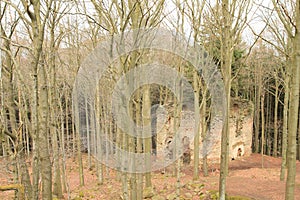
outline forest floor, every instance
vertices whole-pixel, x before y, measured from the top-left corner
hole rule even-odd
[[[248,197],[248,199],[267,200],[283,200],[285,192],[285,182],[279,181],[280,172],[281,158],[277,158],[266,156],[263,157],[263,169],[262,166],[262,158],[260,154],[253,154],[248,157],[242,157],[237,160],[230,161],[229,168],[229,174],[227,180],[227,194],[230,196],[237,196]],[[104,185],[98,185],[95,166],[88,170],[86,154],[83,159],[84,163],[85,185],[81,187],[79,184],[78,165],[75,159],[69,158],[67,161],[67,170],[69,193],[64,193],[65,199],[74,199],[78,200],[82,199],[111,200],[119,200],[121,195],[121,183],[117,181],[116,175],[115,171],[109,169],[105,170],[104,177]],[[198,182],[192,181],[193,177],[193,168],[191,164],[190,166],[183,167],[181,174],[181,178],[180,182],[182,187],[180,191],[182,199],[189,199],[193,200],[200,199],[212,199],[207,196],[213,196],[214,191],[218,190],[219,172],[219,165],[209,165],[209,177],[204,177],[201,172]],[[173,176],[169,167],[166,173],[156,172],[152,173],[152,181],[154,192],[152,200],[173,199],[176,188],[176,177]],[[12,175],[9,171],[10,165],[6,159],[0,158],[0,185],[12,184]],[[295,199],[300,199],[300,162],[297,160],[297,172],[295,190]],[[8,191],[4,192],[0,192],[0,199],[6,200],[13,199],[13,191]]]

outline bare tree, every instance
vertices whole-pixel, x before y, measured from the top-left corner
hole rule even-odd
[[[288,139],[287,158],[288,164],[287,166],[288,172],[286,184],[286,194],[285,199],[289,200],[294,198],[295,177],[296,171],[296,157],[297,153],[296,142],[297,129],[298,117],[299,99],[300,69],[300,51],[299,47],[300,43],[300,35],[298,30],[300,29],[300,4],[297,0],[295,6],[293,1],[289,2],[292,8],[295,8],[294,16],[290,16],[286,11],[288,5],[278,1],[272,0],[274,6],[276,10],[278,16],[281,22],[284,26],[287,33],[292,42],[291,60],[290,65],[291,78],[289,86],[290,90],[290,99],[288,121]]]
[[[226,99],[226,110],[227,114],[225,119],[222,133],[221,148],[221,153],[220,176],[219,187],[220,199],[225,199],[226,177],[228,173],[229,149],[229,120],[231,92],[231,87],[232,77],[232,61],[234,48],[237,44],[240,36],[246,25],[248,21],[247,16],[250,10],[251,1],[238,1],[234,0],[234,1],[223,0],[216,3],[214,7],[212,3],[209,4],[210,10],[214,18],[214,22],[216,23],[214,27],[217,32],[213,34],[215,34],[220,42],[220,64],[222,73],[224,80]]]

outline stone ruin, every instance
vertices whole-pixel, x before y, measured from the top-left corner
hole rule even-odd
[[[251,153],[252,136],[253,128],[253,104],[249,101],[237,99],[231,99],[231,107],[229,129],[230,130],[229,137],[229,159],[236,159],[243,156],[249,156]],[[209,162],[218,163],[220,162],[221,144],[222,120],[220,120],[210,124],[208,130],[208,140],[211,140],[211,144],[208,146],[203,145],[202,139],[200,134],[200,142],[199,140],[200,150],[199,154],[201,159],[205,153],[209,161]],[[168,151],[168,146],[174,136],[174,117],[172,117],[165,112],[160,112],[162,113],[157,113],[155,130],[157,131],[156,139],[156,143],[155,145],[157,149],[166,149],[166,144]],[[184,113],[188,116],[186,120],[185,119],[181,125],[184,130],[180,137],[185,144],[183,144],[184,149],[183,153],[191,153],[191,158],[193,158],[194,141],[189,141],[188,140],[189,144],[187,148],[187,141],[183,139],[194,134],[195,120],[193,114],[188,114],[186,113],[190,111],[183,111],[181,112]],[[170,154],[170,150],[166,154]]]

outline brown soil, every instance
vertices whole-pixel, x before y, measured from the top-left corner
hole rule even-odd
[[[251,199],[264,200],[280,200],[284,199],[285,189],[285,182],[279,181],[281,159],[267,156],[263,156],[263,167],[262,164],[262,157],[258,154],[253,154],[249,157],[244,157],[230,162],[229,173],[227,180],[227,192],[229,196],[243,196]],[[65,199],[94,199],[113,200],[120,199],[121,191],[121,183],[117,181],[116,172],[109,169],[104,169],[104,176],[105,180],[103,185],[98,184],[95,167],[93,166],[91,171],[87,167],[87,159],[84,155],[84,162],[85,186],[81,187],[79,185],[78,165],[76,161],[70,158],[67,162],[67,169],[68,183],[70,190],[69,195],[67,192],[63,195]],[[205,177],[201,174],[198,181],[193,182],[193,166],[183,167],[181,175],[180,183],[182,187],[181,192],[183,199],[200,199],[200,196],[208,195],[208,191],[218,190],[219,170],[218,165],[209,165],[209,176]],[[152,182],[156,195],[165,199],[175,192],[177,182],[175,177],[171,175],[174,167],[170,166],[166,171],[166,173],[156,172],[152,174]],[[13,179],[11,171],[12,169],[10,163],[7,159],[0,158],[0,185],[6,185],[12,183]],[[297,171],[295,193],[295,199],[300,199],[300,162],[297,160]],[[13,191],[8,191],[4,192],[0,192],[0,199],[6,200],[13,199]]]

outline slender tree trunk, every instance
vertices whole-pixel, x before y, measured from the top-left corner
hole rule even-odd
[[[46,76],[46,72],[45,67],[46,66],[42,65],[39,70],[38,76],[40,87],[39,91],[38,106],[38,118],[39,122],[38,127],[39,135],[39,139],[38,141],[40,149],[39,154],[40,152],[40,165],[41,169],[42,187],[42,198],[52,200],[52,167],[50,159],[49,146],[48,129],[47,125],[48,117],[48,94]]]
[[[32,197],[32,187],[29,173],[28,168],[26,164],[26,158],[24,149],[22,141],[22,137],[21,137],[17,143],[18,145],[16,148],[17,154],[16,159],[18,167],[18,172],[20,179],[21,183],[24,187],[25,191],[25,197],[28,197],[26,198],[31,199]],[[22,136],[22,126],[19,129],[19,136]]]
[[[262,73],[261,66],[259,66],[259,72],[257,68],[256,71],[256,84],[258,84],[254,87],[256,87],[255,100],[255,122],[254,126],[255,130],[254,141],[254,152],[257,153],[259,152],[259,139],[260,121],[260,107],[261,101],[260,103],[261,98],[262,78]]]
[[[206,114],[206,100],[207,90],[206,86],[202,85],[202,90],[204,90],[203,94],[202,92],[203,98],[202,96],[201,110],[201,123],[202,139],[202,143],[203,143],[207,136],[206,133],[207,129]],[[203,161],[202,159],[203,165],[203,170],[204,176],[208,176],[208,169],[207,158],[207,154],[206,152],[203,156]]]
[[[130,180],[129,185],[130,183],[130,200],[137,200],[137,174],[135,173],[136,169],[136,161],[135,157],[130,157],[129,155],[129,161],[128,159],[129,164],[129,168],[134,172],[129,174]],[[137,152],[136,151],[136,137],[129,135],[128,134],[129,141],[128,148],[128,152],[133,153]],[[131,102],[131,115],[134,119],[135,113],[135,108],[134,110],[135,104],[136,103]],[[129,130],[132,132],[135,130]]]
[[[194,103],[195,117],[194,144],[194,167],[193,180],[198,180],[199,178],[199,149],[200,131],[200,122],[201,124],[200,116],[199,97],[200,96],[199,91],[198,76],[198,72],[194,70],[193,77],[194,96]],[[202,126],[202,130],[203,132],[203,128]],[[202,118],[203,120],[203,117]]]
[[[34,77],[34,88],[32,98],[32,104],[31,108],[32,118],[32,126],[31,130],[32,144],[32,177],[33,181],[32,198],[33,200],[37,200],[39,195],[39,181],[40,177],[39,160],[39,145],[37,144],[38,136],[38,130],[37,128],[38,120],[36,108],[37,108],[37,80],[35,75]]]
[[[273,156],[276,157],[277,157],[278,153],[277,154],[278,150],[278,89],[279,85],[277,77],[275,77],[275,98],[274,96],[275,100],[274,113],[274,136],[273,140],[274,138],[273,145]]]
[[[288,146],[287,153],[288,169],[286,185],[286,191],[285,200],[293,200],[294,198],[295,179],[296,173],[296,158],[297,152],[296,143],[296,139],[298,123],[299,101],[299,95],[300,73],[300,31],[299,33],[300,27],[300,2],[296,0],[296,29],[295,36],[293,39],[293,47],[291,67],[291,71],[290,94],[289,114],[288,125]]]
[[[146,85],[144,88],[143,93],[143,105],[142,109],[143,115],[143,126],[147,126],[151,124],[151,109],[150,90],[150,86]],[[145,153],[147,154],[145,162],[146,162],[146,167],[148,167],[147,171],[150,171],[151,167],[151,154],[152,140],[150,136],[149,138],[145,138]],[[152,188],[151,176],[151,172],[148,172],[145,174],[146,188]],[[151,131],[150,129],[150,133],[146,133],[146,134],[151,136]]]
[[[97,151],[97,157],[98,159],[96,161],[97,170],[98,184],[101,185],[104,183],[103,172],[102,162],[103,160],[103,153],[101,137],[103,124],[100,123],[103,123],[103,114],[103,100],[102,102],[99,96],[96,96],[96,121],[97,119],[96,126],[96,131]],[[99,94],[100,87],[98,85],[96,94]],[[111,138],[110,138],[111,140],[113,139]]]
[[[137,173],[137,200],[139,200],[143,199],[143,174],[139,173],[138,175]],[[137,133],[138,136],[137,141],[137,153],[143,153],[143,143],[142,134],[139,130],[136,130],[140,132]],[[136,105],[136,124],[141,124],[141,101],[138,101]],[[137,99],[140,99],[140,93],[141,92],[137,91]]]
[[[266,140],[265,151],[264,151],[269,157],[271,154],[271,147],[272,149],[271,144],[271,121],[270,123],[272,110],[270,107],[270,95],[267,95],[267,99],[266,112],[263,113],[266,113],[266,131],[265,129],[266,133],[266,138],[265,142]],[[267,87],[269,87],[268,85]]]
[[[60,156],[59,149],[58,140],[58,136],[56,128],[53,133],[52,131],[51,137],[52,135],[52,139],[53,157],[53,171],[54,169],[53,176],[54,177],[53,184],[53,194],[59,198],[62,198],[62,191],[61,174],[59,156]]]
[[[32,33],[33,58],[32,63],[34,88],[33,93],[33,125],[36,127],[32,130],[37,130],[34,133],[33,142],[35,153],[33,160],[33,178],[34,184],[33,195],[33,199],[38,199],[39,169],[41,174],[42,196],[43,199],[52,199],[52,168],[51,164],[49,151],[48,128],[47,124],[48,116],[48,97],[47,80],[45,64],[40,62],[45,60],[44,56],[42,56],[45,27],[50,11],[51,10],[46,11],[44,16],[41,16],[41,5],[39,1],[30,1],[32,6],[32,10],[28,10],[28,6],[26,1],[22,1],[23,6],[31,20],[30,26]],[[49,10],[52,4],[52,1],[48,1],[49,5]]]
[[[122,169],[121,168],[121,173],[122,191],[123,199],[125,200],[129,200],[129,196],[128,179],[128,173]],[[121,135],[121,148],[126,152],[128,152],[128,140],[127,133],[125,133],[120,130],[119,132]],[[128,166],[128,157],[126,158],[122,158],[121,156],[120,160],[122,164],[125,168]]]
[[[262,161],[261,159],[262,167],[263,169],[264,167],[264,154],[265,138],[265,123],[264,108],[264,92],[261,97],[261,125],[262,123],[261,127],[262,125],[261,130],[261,153]]]
[[[182,111],[183,91],[182,86],[183,88],[182,81],[179,79],[177,79],[175,83],[176,84],[175,88],[176,92],[179,92],[179,99],[176,99],[176,97],[174,97],[174,102],[178,101],[177,102],[176,105],[174,109],[174,125],[173,130],[176,130],[179,125],[180,127],[180,123],[179,119],[183,116],[181,115]],[[180,198],[180,192],[181,186],[180,181],[181,161],[181,159],[178,159],[176,163],[176,188],[176,200],[179,200]],[[174,134],[175,144],[175,148],[173,152],[173,156],[176,156],[180,150],[182,140],[179,135],[180,134],[176,134],[175,136]],[[180,74],[181,73],[182,73],[181,63],[178,70]],[[199,97],[198,95],[198,99],[193,100],[196,102],[199,102]],[[199,127],[199,117],[197,122],[196,120],[196,124],[198,121],[198,125]],[[199,109],[198,110],[198,116],[199,116]],[[199,128],[198,130],[198,135],[199,133]],[[199,103],[198,104],[198,109],[199,107]],[[199,144],[199,139],[198,142]]]
[[[68,109],[69,103],[69,98],[66,97],[68,97],[68,93],[66,92],[65,98],[66,96],[65,105],[65,113],[64,111],[65,117],[61,119],[63,119],[66,126],[66,132],[67,140],[65,145],[64,143],[64,152],[70,153],[68,152],[70,152],[70,139],[69,124],[69,107]],[[63,115],[63,111],[61,114]],[[64,137],[64,134],[63,135]]]
[[[180,192],[181,186],[180,179],[181,163],[180,159],[179,158],[176,162],[176,200],[180,200]]]
[[[231,23],[229,9],[229,0],[222,0],[222,14],[223,18],[224,28],[222,28],[221,51],[221,67],[224,81],[226,100],[226,114],[224,124],[222,131],[221,144],[221,156],[220,171],[219,188],[220,200],[225,200],[226,184],[226,178],[228,173],[229,151],[229,124],[231,91],[231,68],[233,52],[233,46],[232,41],[233,39],[231,33]]]
[[[77,136],[75,128],[75,120],[72,114],[72,125],[71,123],[72,127],[72,152],[73,158],[75,158],[76,152],[77,139],[75,138],[77,138],[76,134]]]
[[[88,137],[84,138],[84,141],[86,141],[87,148],[88,156],[88,169],[91,170],[91,143],[90,145],[91,141],[91,131],[92,131],[90,127],[91,117],[91,113],[90,109],[88,105],[88,100],[86,96],[85,99],[85,109],[86,125],[86,129],[87,133],[86,136]]]
[[[60,154],[58,142],[58,134],[57,125],[60,123],[55,119],[57,119],[56,115],[58,112],[57,96],[56,79],[56,67],[55,60],[56,62],[55,55],[56,51],[55,50],[55,37],[54,30],[55,26],[53,21],[50,28],[50,51],[49,66],[50,78],[51,86],[48,91],[49,93],[50,101],[49,99],[50,105],[49,103],[50,108],[52,108],[50,112],[50,135],[52,140],[53,158],[53,178],[54,176],[53,185],[53,194],[59,198],[62,198],[62,187],[61,180],[60,159]]]
[[[62,191],[65,192],[69,192],[69,189],[67,181],[66,172],[66,152],[65,148],[64,131],[64,120],[63,113],[64,113],[62,105],[60,103],[60,113],[61,111],[60,124],[61,124],[60,126],[61,130],[59,135],[59,139],[61,148],[62,161],[61,166],[62,184]],[[67,100],[66,101],[67,103]],[[67,110],[67,107],[66,108]]]
[[[73,117],[73,130],[75,137],[74,139],[73,137],[73,142],[76,143],[77,149],[77,155],[79,167],[79,174],[80,186],[84,186],[84,182],[83,165],[82,161],[81,144],[81,139],[80,132],[79,134],[80,128],[78,124],[75,131],[75,121],[79,122],[79,114],[78,102],[78,97],[74,97],[76,98],[73,98],[73,104],[75,112],[75,115],[76,121]],[[74,94],[77,95],[79,94]],[[77,87],[76,85],[75,87]],[[79,124],[81,123],[77,123]]]
[[[298,124],[298,145],[297,143],[298,149],[298,153],[297,151],[298,156],[298,160],[300,160],[300,111],[298,115],[298,121],[299,119]]]
[[[77,153],[79,165],[79,174],[80,182],[80,186],[84,186],[85,184],[84,180],[83,165],[82,159],[81,146],[81,139],[79,131],[77,131],[77,140],[76,138],[77,144]]]
[[[228,171],[228,143],[229,143],[228,139],[228,134],[224,133],[229,131],[229,127],[228,126],[229,122],[227,121],[228,119],[227,117],[225,120],[224,126],[222,130],[222,137],[221,144],[222,142],[221,149],[221,158],[220,171],[219,190],[220,195],[220,199],[225,200],[226,184],[226,179]]]
[[[282,154],[281,152],[282,158],[280,176],[280,180],[284,182],[286,169],[287,150],[287,144],[288,126],[288,118],[289,100],[289,94],[290,92],[289,87],[290,77],[288,72],[287,71],[285,75],[284,86],[285,90],[284,97],[284,102],[283,119],[283,123],[282,142]]]

